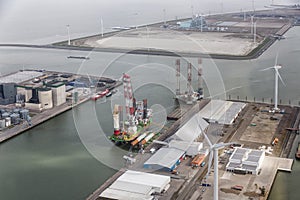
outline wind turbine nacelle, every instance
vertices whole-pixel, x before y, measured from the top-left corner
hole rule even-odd
[[[280,65],[275,65],[274,68],[277,69],[281,69],[283,67]]]

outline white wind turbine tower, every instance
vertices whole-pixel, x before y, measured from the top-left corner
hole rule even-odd
[[[207,136],[202,129],[199,123],[198,124],[204,136],[206,141],[208,142],[210,149],[209,148],[210,153],[208,167],[208,171],[206,177],[206,181],[209,175],[212,161],[213,157],[214,159],[214,191],[213,198],[214,200],[218,200],[218,150],[230,145],[234,143],[222,143],[224,142],[218,143],[213,145]]]
[[[70,25],[66,25],[67,29],[68,37],[68,45],[70,46],[71,45],[70,36]]]
[[[279,53],[277,53],[275,61],[275,65],[272,67],[267,68],[260,71],[265,71],[270,69],[274,69],[275,73],[275,85],[274,89],[275,87],[274,96],[274,111],[279,111],[278,104],[278,77],[279,77],[283,85],[286,86],[278,70],[282,68],[282,66],[277,64],[278,54]]]

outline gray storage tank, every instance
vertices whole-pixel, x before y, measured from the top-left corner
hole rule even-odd
[[[0,119],[0,126],[1,130],[3,128],[5,128],[5,119]]]
[[[16,113],[14,113],[10,115],[11,119],[11,123],[14,124],[19,124],[20,119],[19,121],[20,114]]]
[[[2,114],[2,118],[5,118],[10,116],[10,114],[11,113],[5,112],[3,113]]]
[[[27,117],[29,114],[29,110],[25,109],[24,109],[20,111],[20,117],[23,119],[27,119]]]

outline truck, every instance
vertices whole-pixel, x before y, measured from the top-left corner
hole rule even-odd
[[[272,144],[273,146],[277,144],[279,140],[280,139],[276,138],[272,141]]]
[[[199,167],[204,160],[205,159],[205,155],[203,154],[199,154],[195,156],[191,163],[191,166],[194,167]]]

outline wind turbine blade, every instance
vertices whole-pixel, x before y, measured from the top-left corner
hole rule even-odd
[[[87,76],[91,85],[92,82],[89,74],[87,72]]]
[[[276,72],[280,79],[283,85],[286,86],[286,85],[281,76],[277,68],[276,71]]]
[[[208,171],[206,177],[206,181],[208,179],[208,175],[210,174],[212,162],[213,156],[213,154],[212,149],[210,152],[208,166]]]
[[[211,149],[212,145],[213,146],[207,135],[203,132],[203,134],[205,138],[205,139],[208,143]]]
[[[229,142],[231,143],[223,143],[224,146],[229,146],[235,144],[234,142]]]
[[[212,146],[212,143],[211,142],[207,136],[204,132],[202,128],[198,119],[197,117],[197,120],[198,126],[201,131],[203,134],[205,139],[208,143],[211,149]]]
[[[270,67],[266,68],[258,71],[265,71],[273,68],[275,67]]]
[[[226,147],[224,146],[228,146],[234,144],[234,142],[229,143],[225,143],[221,142],[221,143],[214,144],[213,147],[213,148],[220,149]]]
[[[277,52],[275,60],[275,65],[273,66],[277,66],[278,56],[279,53]]]

